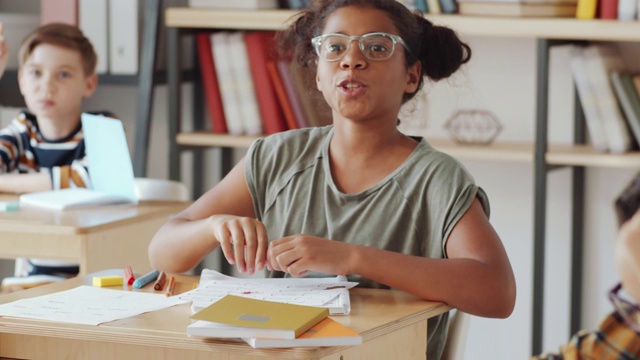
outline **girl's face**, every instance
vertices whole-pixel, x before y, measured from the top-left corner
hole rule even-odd
[[[351,46],[342,59],[330,62],[319,57],[316,78],[317,87],[333,110],[334,121],[343,118],[359,122],[372,120],[389,121],[395,125],[404,92],[416,91],[420,74],[420,61],[407,69],[405,65],[405,48],[397,42],[392,56],[385,60],[370,60],[363,54],[358,45],[358,40],[352,40]],[[338,9],[328,16],[323,34],[341,34],[351,36],[359,36],[374,32],[381,32],[395,35],[399,35],[390,17],[383,11],[374,8],[349,6]]]

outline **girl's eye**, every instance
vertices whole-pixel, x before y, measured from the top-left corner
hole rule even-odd
[[[339,43],[331,43],[333,44],[328,44],[326,48],[328,52],[340,52],[344,51],[345,46],[343,44]]]
[[[59,74],[59,77],[64,79],[69,78],[73,75],[70,72],[64,71]]]

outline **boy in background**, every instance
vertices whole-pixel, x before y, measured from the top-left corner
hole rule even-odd
[[[0,193],[24,193],[76,187],[91,187],[86,166],[85,146],[81,124],[82,101],[93,94],[97,86],[98,80],[95,70],[97,56],[90,42],[77,27],[68,24],[54,23],[39,27],[24,39],[19,50],[19,66],[18,76],[19,86],[28,110],[21,111],[11,124],[0,131]],[[75,275],[78,271],[77,263],[54,261],[32,261],[33,269],[29,274],[57,275],[62,274]]]

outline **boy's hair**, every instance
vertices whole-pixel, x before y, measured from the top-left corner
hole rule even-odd
[[[78,27],[72,25],[61,23],[52,23],[39,27],[27,36],[22,43],[19,52],[19,63],[21,67],[25,64],[28,58],[37,46],[43,44],[49,44],[62,47],[80,52],[82,64],[85,75],[90,75],[94,73],[97,61],[97,56],[90,41],[84,35]]]

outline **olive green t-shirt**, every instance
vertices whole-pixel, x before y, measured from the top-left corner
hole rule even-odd
[[[245,174],[257,217],[266,226],[270,240],[298,234],[306,234],[343,242],[373,247],[406,254],[431,258],[446,258],[445,246],[449,234],[477,196],[480,200],[486,213],[489,214],[489,202],[483,190],[477,186],[468,171],[454,158],[431,147],[425,139],[420,138],[418,145],[402,165],[377,184],[359,193],[345,194],[338,189],[332,179],[329,162],[328,150],[333,131],[333,126],[298,129],[272,135],[254,142],[246,155]],[[447,313],[428,320],[428,358],[438,359],[444,344],[447,325]],[[349,280],[359,282],[359,286],[371,288],[387,288],[389,287],[356,274],[348,274]],[[327,276],[331,275],[308,272],[306,276]],[[283,276],[279,273],[271,276]]]

